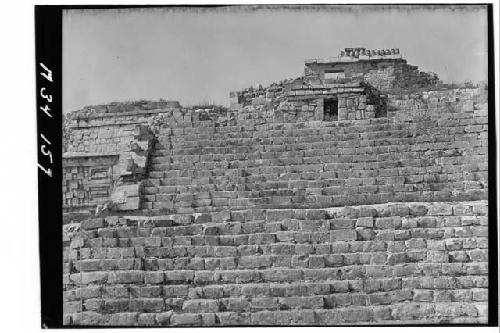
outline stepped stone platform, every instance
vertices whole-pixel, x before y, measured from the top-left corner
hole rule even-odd
[[[487,321],[488,269],[488,237],[487,201],[453,203],[396,203],[316,209],[253,210],[186,215],[105,217],[64,225],[64,244],[65,322],[74,325],[139,325],[206,326],[229,325],[314,325],[432,323],[479,323]]]
[[[397,49],[380,50],[346,49],[338,58],[307,60],[303,77],[230,93],[231,106],[182,106],[176,101],[143,101],[92,106],[65,115],[63,132],[64,284],[64,324],[82,326],[201,326],[372,325],[488,323],[488,225],[497,221],[488,221],[488,92],[486,86],[459,87],[443,84],[435,74],[420,72],[416,66],[408,65]]]

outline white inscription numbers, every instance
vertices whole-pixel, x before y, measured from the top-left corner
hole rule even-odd
[[[40,90],[40,97],[45,100],[45,105],[38,108],[45,113],[49,118],[52,118],[52,114],[50,112],[50,108],[49,104],[52,103],[52,95],[46,93],[46,87],[42,87]],[[48,148],[52,143],[42,134],[40,134],[41,139],[46,143],[40,146],[40,150],[43,155],[48,157],[50,164],[53,164],[53,157],[51,152]],[[53,81],[52,71],[46,66],[42,63],[40,63],[41,70],[39,74],[52,84]],[[53,175],[52,171],[50,167],[45,167],[38,163],[38,167],[50,177]]]

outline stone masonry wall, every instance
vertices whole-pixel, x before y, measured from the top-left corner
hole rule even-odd
[[[117,163],[118,157],[114,155],[107,156],[101,155],[83,156],[65,159],[63,166],[63,207],[71,207],[74,209],[79,209],[83,207],[93,207],[103,203],[109,198],[112,192],[114,175],[117,172],[115,166]]]
[[[314,81],[324,80],[324,72],[330,70],[340,70],[344,72],[346,80],[357,79],[361,79],[368,83],[377,89],[386,92],[395,89],[400,89],[422,87],[426,87],[437,84],[437,78],[430,74],[418,70],[418,66],[408,65],[404,59],[396,59],[394,60],[387,60],[365,61],[325,64],[313,62],[306,64],[305,75],[307,79]]]
[[[147,169],[142,182],[138,208],[156,213],[189,213],[253,207],[275,208],[326,207],[360,203],[381,203],[391,201],[452,201],[486,199],[488,190],[487,175],[487,110],[486,91],[479,89],[456,89],[400,95],[389,95],[386,117],[362,120],[320,121],[305,121],[280,109],[274,110],[265,104],[244,106],[240,111],[224,110],[173,108],[150,111],[146,114],[123,114],[113,117],[98,116],[81,120],[72,129],[70,147],[79,147],[80,141],[104,155],[110,152],[123,155],[135,142],[141,128],[154,134],[155,143],[147,148],[150,159],[132,152]],[[126,143],[117,148],[104,132]],[[124,133],[121,138],[115,133]],[[128,155],[122,161],[131,159]]]
[[[152,217],[110,217],[94,219],[64,226],[64,323],[70,325],[212,326],[225,325],[315,325],[429,323],[487,323],[488,267],[488,222],[486,201],[453,203],[403,203],[323,209],[305,209],[226,211],[219,213]]]
[[[233,123],[222,127],[213,121],[187,121],[176,123],[175,129],[166,124],[158,130],[158,143],[152,158],[152,168],[143,190],[143,208],[160,213],[193,213],[228,209],[325,207],[394,201],[462,201],[486,199],[488,191],[487,148],[487,105],[484,91],[474,89],[467,92],[461,90],[433,92],[424,97],[407,95],[393,96],[388,103],[388,117],[355,121],[296,121],[284,122],[285,118],[274,112],[274,118],[259,118],[260,112],[251,113],[252,107],[244,107],[248,111]],[[255,117],[243,117],[246,113]]]
[[[106,204],[113,197],[119,197],[117,208],[139,209],[139,196],[140,180],[147,172],[149,154],[153,147],[153,137],[148,123],[157,112],[156,110],[126,110],[120,113],[114,112],[104,112],[98,109],[89,114],[87,109],[70,114],[66,117],[64,130],[63,181],[64,209],[69,211],[93,209],[97,206]],[[128,194],[124,194],[124,188],[128,189]]]
[[[66,117],[64,130],[63,189],[66,214],[63,229],[64,325],[189,326],[270,325],[336,325],[486,323],[488,319],[488,225],[488,195],[488,94],[484,88],[438,89],[432,77],[396,58],[395,67],[364,65],[351,59],[346,65],[353,71],[348,83],[313,82],[315,78],[300,78],[232,94],[231,108],[212,106],[184,107],[173,101],[121,103],[85,108]],[[324,102],[331,115],[324,118]],[[84,207],[89,209],[83,213],[70,211]]]

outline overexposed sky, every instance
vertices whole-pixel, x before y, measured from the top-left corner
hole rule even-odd
[[[325,6],[281,9],[239,7],[199,8],[168,8],[68,10],[63,15],[63,111],[67,112],[89,105],[121,101],[165,98],[179,101],[184,105],[209,102],[228,105],[229,92],[258,84],[266,85],[283,79],[302,75],[305,58],[336,56],[344,47],[398,48],[410,64],[418,65],[421,70],[436,72],[444,82],[471,80],[475,82],[487,79],[487,32],[486,9],[480,6],[401,7]]]

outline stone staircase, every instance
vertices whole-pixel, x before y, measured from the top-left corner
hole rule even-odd
[[[177,214],[151,217],[139,216],[97,218],[64,227],[64,323],[74,325],[200,326],[235,325],[350,325],[418,323],[483,323],[487,321],[488,270],[487,205],[485,201],[455,203],[409,203],[322,209],[302,209],[225,211],[197,214]]]
[[[349,205],[360,203],[372,204],[393,201],[453,201],[487,199],[487,137],[483,136],[488,117],[478,117],[471,113],[455,112],[449,108],[431,117],[423,116],[412,123],[395,122],[392,117],[347,123],[338,122],[282,123],[257,124],[251,120],[239,126],[216,127],[210,122],[176,128],[162,127],[157,137],[156,147],[151,160],[151,170],[142,190],[142,209],[156,213],[189,213],[254,208],[316,208]]]

